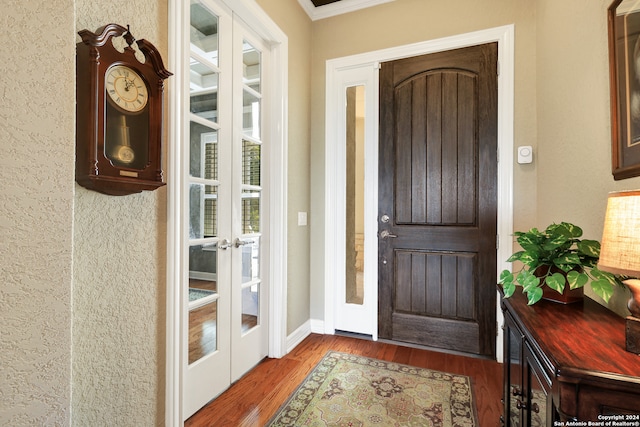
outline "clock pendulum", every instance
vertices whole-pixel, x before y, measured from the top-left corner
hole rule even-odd
[[[133,162],[135,158],[135,151],[131,148],[130,137],[130,131],[126,121],[126,116],[120,115],[120,124],[117,124],[116,136],[115,138],[118,143],[113,147],[111,155],[114,159],[124,164],[129,164]]]

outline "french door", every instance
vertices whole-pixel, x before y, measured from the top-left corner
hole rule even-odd
[[[263,243],[267,236],[262,224],[268,224],[268,191],[264,184],[267,178],[262,155],[266,121],[263,117],[264,89],[264,74],[269,59],[268,50],[223,4],[213,0],[192,0],[183,6],[190,8],[183,14],[190,19],[185,25],[182,92],[184,96],[182,125],[183,185],[182,216],[183,220],[182,317],[182,407],[183,420],[189,417],[259,362],[268,352],[267,282],[264,268],[269,262],[269,255]]]

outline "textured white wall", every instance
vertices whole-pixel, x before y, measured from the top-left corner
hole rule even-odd
[[[154,191],[119,197],[103,195],[76,185],[74,228],[73,359],[73,426],[120,425],[152,426],[164,424],[165,297],[166,225],[166,186]],[[168,30],[166,1],[142,0],[131,1],[117,0],[107,2],[92,0],[77,0],[75,32],[86,28],[93,32],[107,23],[129,24],[135,38],[148,40],[160,50],[166,65]]]
[[[46,2],[9,1],[3,1],[0,22],[0,64],[0,275],[2,282],[0,286],[0,426],[68,425],[70,417],[71,381],[71,298],[74,159],[75,67],[73,0],[53,0]]]

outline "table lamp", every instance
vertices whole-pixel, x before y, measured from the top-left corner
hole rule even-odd
[[[629,300],[628,307],[632,315],[626,318],[626,350],[636,354],[640,354],[640,281],[637,277],[640,277],[640,190],[613,192],[609,194],[605,218],[598,269],[612,273],[630,277],[622,282],[631,290],[632,296]]]

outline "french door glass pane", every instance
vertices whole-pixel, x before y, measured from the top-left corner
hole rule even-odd
[[[243,180],[243,185],[260,186],[261,182],[260,174],[261,168],[261,145],[247,140],[243,140],[243,168],[242,172]]]
[[[248,331],[259,324],[259,312],[260,290],[261,286],[260,279],[260,237],[243,238],[245,243],[242,247],[242,332],[244,333]]]
[[[248,331],[259,324],[259,311],[260,285],[259,283],[242,289],[242,334]]]
[[[243,46],[243,84],[244,88],[243,93],[243,133],[257,140],[261,139],[260,113],[261,109],[261,53],[245,40]]]
[[[218,152],[217,131],[211,128],[195,122],[190,122],[190,176],[196,178],[201,178],[211,180],[218,180]]]
[[[189,246],[189,288],[217,293],[217,243],[212,244]],[[189,295],[190,301],[194,298],[200,298],[206,296],[203,292],[193,292]]]
[[[260,125],[260,97],[256,94],[245,89],[243,95],[243,134],[259,140],[261,136]]]
[[[242,283],[245,284],[259,279],[260,277],[259,267],[260,253],[260,240],[259,236],[254,238],[244,238],[243,241],[247,242],[242,248]]]
[[[189,309],[189,364],[194,362],[209,354],[213,353],[217,348],[217,300],[200,307]]]
[[[259,93],[261,92],[261,53],[248,42],[244,41],[243,46],[243,83]]]
[[[189,286],[188,290],[189,324],[189,364],[217,349],[217,306],[218,302],[217,275],[217,243],[212,244],[189,246]]]
[[[217,237],[217,220],[218,214],[217,191],[217,186],[192,183],[190,185],[190,202],[189,206],[190,212],[189,239],[201,239],[207,237]]]
[[[244,190],[242,194],[242,234],[251,234],[260,232],[260,201],[261,195],[259,191]]]
[[[194,58],[190,59],[190,112],[213,122],[217,122],[218,118],[218,101],[217,97],[219,76],[217,72]]]
[[[192,0],[190,7],[190,32],[191,50],[199,54],[214,64],[218,66],[218,17],[206,8],[200,1]]]

